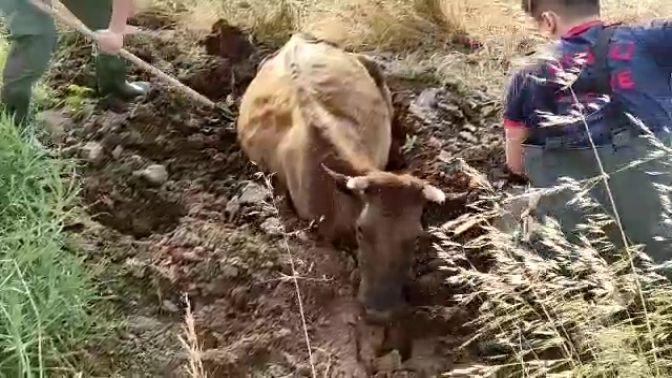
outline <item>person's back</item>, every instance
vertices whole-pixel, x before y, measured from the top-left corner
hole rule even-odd
[[[647,244],[647,250],[658,263],[669,259],[667,243],[656,241],[654,236],[665,236],[670,226],[663,223],[663,204],[655,186],[672,184],[671,174],[648,175],[645,171],[671,172],[669,168],[657,160],[638,167],[621,170],[624,166],[646,157],[653,150],[646,139],[637,137],[645,132],[629,120],[625,112],[637,118],[663,142],[669,142],[672,111],[672,92],[670,85],[672,58],[672,27],[662,20],[640,25],[618,25],[606,27],[599,18],[599,0],[524,0],[523,9],[534,18],[540,28],[557,38],[554,47],[556,59],[529,66],[514,75],[509,86],[505,104],[504,121],[507,137],[507,165],[514,173],[527,175],[532,186],[544,188],[558,186],[560,176],[582,180],[601,175],[591,144],[595,146],[606,173],[611,174],[609,185],[626,234],[635,242]],[[568,207],[566,193],[547,200],[539,209],[557,218],[567,233],[571,232],[582,214]],[[612,206],[603,183],[589,193],[611,214]],[[552,125],[554,119],[546,114],[563,116]],[[570,76],[573,71],[578,76],[574,82]]]
[[[595,74],[594,57],[592,51],[600,32],[605,24],[597,19],[570,28],[552,48],[556,60],[548,60],[525,68],[516,78],[520,81],[538,81],[531,76],[546,80],[545,85],[520,85],[519,90],[529,92],[508,98],[504,126],[515,127],[536,128],[544,122],[544,116],[534,113],[538,110],[569,117],[577,111],[577,101],[588,108],[586,117],[594,144],[599,145],[609,142],[609,125],[629,123],[626,112],[640,120],[653,132],[668,130],[672,116],[672,92],[670,88],[670,76],[672,72],[672,25],[668,31],[660,29],[666,25],[659,22],[636,25],[616,25],[608,46],[606,61],[609,72],[608,82],[612,92],[608,102],[602,93],[596,93],[595,88],[591,88]],[[576,147],[590,145],[583,119],[577,119],[563,126],[561,134],[571,138],[570,144]],[[570,91],[564,84],[566,73],[579,74]],[[667,48],[661,48],[662,33],[668,33],[670,37]],[[523,112],[527,117],[516,114]],[[534,139],[527,141],[536,144]]]

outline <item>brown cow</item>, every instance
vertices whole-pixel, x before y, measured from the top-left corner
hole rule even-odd
[[[384,320],[404,306],[403,287],[410,273],[415,242],[422,233],[421,216],[426,201],[443,202],[446,196],[441,190],[407,174],[400,175],[382,171],[387,164],[391,141],[391,123],[393,112],[389,90],[377,64],[361,55],[348,53],[328,43],[303,34],[295,34],[285,46],[262,64],[242,99],[237,127],[239,141],[248,157],[263,169],[275,173],[278,189],[288,195],[299,217],[308,220],[319,220],[318,233],[332,241],[356,237],[361,278],[358,296],[370,320]]]

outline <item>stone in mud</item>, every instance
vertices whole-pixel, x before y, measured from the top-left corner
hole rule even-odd
[[[145,180],[150,184],[159,186],[165,183],[168,179],[168,174],[167,170],[164,165],[157,164],[153,164],[140,171],[133,172],[133,176],[139,177]]]
[[[81,149],[82,154],[84,159],[91,163],[95,164],[99,163],[103,161],[105,157],[104,147],[100,143],[91,141],[85,144]]]
[[[124,150],[122,146],[121,145],[117,145],[112,152],[112,154],[113,158],[118,159],[120,158],[123,153]]]
[[[126,324],[130,330],[135,331],[143,331],[160,329],[165,326],[159,321],[153,318],[148,317],[144,316],[132,316],[126,319]]]
[[[468,123],[463,126],[463,128],[464,130],[469,132],[474,133],[477,131],[477,127],[469,123]]]
[[[375,363],[375,367],[376,371],[381,372],[392,372],[400,370],[402,363],[402,359],[399,351],[395,349],[385,355],[376,359]]]
[[[57,110],[45,110],[38,115],[38,119],[41,121],[44,128],[51,136],[56,138],[60,138],[64,136],[67,130],[71,128],[73,124],[72,120],[68,117],[62,112]]]
[[[276,235],[276,236],[284,234],[285,230],[283,225],[279,219],[274,217],[270,217],[265,220],[260,226],[263,231],[270,235]]]
[[[459,133],[459,136],[466,141],[473,144],[477,144],[478,142],[478,138],[476,138],[471,132],[465,131],[463,131]]]
[[[175,304],[171,301],[167,300],[164,300],[162,303],[162,307],[168,312],[176,314],[180,312],[180,308]]]
[[[440,88],[428,88],[421,92],[419,96],[409,105],[409,111],[428,123],[437,122],[439,118],[437,106],[438,102],[437,98]]]
[[[231,215],[238,213],[241,207],[247,205],[264,205],[268,199],[272,197],[272,192],[268,189],[254,182],[250,181],[239,191],[240,192],[227,203],[225,211]]]
[[[228,278],[234,278],[239,276],[240,274],[240,270],[236,267],[232,265],[228,264],[222,264],[221,267],[221,273],[223,277]]]
[[[250,182],[242,189],[239,199],[240,204],[259,204],[265,201],[270,198],[271,194],[270,190],[258,184]]]

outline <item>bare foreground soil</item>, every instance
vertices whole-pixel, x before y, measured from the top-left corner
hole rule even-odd
[[[402,320],[386,327],[371,327],[361,323],[355,298],[357,280],[356,267],[351,253],[313,244],[309,231],[289,214],[280,199],[273,199],[263,180],[236,145],[232,122],[213,110],[201,107],[154,82],[155,88],[146,99],[128,106],[105,100],[69,115],[70,120],[52,133],[54,146],[65,156],[79,155],[88,161],[81,171],[84,186],[82,197],[96,224],[70,225],[94,264],[105,264],[101,289],[124,313],[128,322],[110,337],[88,348],[83,363],[93,376],[156,377],[186,377],[187,353],[178,339],[185,313],[184,292],[191,302],[205,367],[211,377],[288,377],[311,376],[308,352],[293,281],[290,254],[297,269],[308,333],[319,377],[361,377],[374,376],[425,377],[478,361],[479,355],[457,348],[471,335],[466,323],[477,315],[478,302],[468,307],[457,306],[454,296],[474,291],[455,277],[457,266],[488,270],[486,254],[466,256],[458,244],[479,234],[479,229],[462,234],[447,256],[438,257],[432,245],[441,241],[430,237],[416,252],[416,281],[407,294],[415,309]],[[430,89],[397,76],[392,69],[388,72],[396,103],[395,146],[390,169],[409,169],[449,192],[464,194],[460,199],[426,210],[426,225],[436,227],[468,211],[483,195],[459,164],[446,162],[451,157],[459,157],[493,180],[498,177],[502,154],[496,102],[481,93],[448,85]],[[250,45],[242,33],[219,22],[208,37],[167,30],[169,38],[134,41],[130,50],[214,100],[237,99],[254,76],[257,65],[274,47]],[[51,82],[92,85],[85,66],[88,50],[82,40],[68,47],[68,58],[51,72]],[[152,29],[171,29],[168,21],[145,15],[135,21]],[[200,40],[203,56],[187,55],[185,47]]]

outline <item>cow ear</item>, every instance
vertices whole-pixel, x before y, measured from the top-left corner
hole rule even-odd
[[[427,184],[423,187],[422,194],[426,200],[431,202],[442,203],[446,200],[446,196],[444,192],[437,188],[431,185]]]
[[[338,173],[328,167],[324,164],[322,164],[322,167],[326,173],[328,173],[334,180],[336,184],[336,188],[343,193],[350,195],[360,195],[365,192],[369,185],[369,180],[364,176],[358,176],[354,177]]]
[[[338,190],[347,194],[352,194],[352,190],[349,188],[348,184],[352,177],[336,172],[328,167],[324,163],[320,165],[322,168],[334,181]]]

